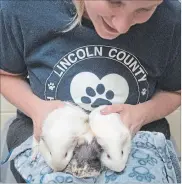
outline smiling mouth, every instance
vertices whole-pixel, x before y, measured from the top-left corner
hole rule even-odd
[[[118,34],[118,31],[110,26],[111,25],[107,24],[107,22],[101,17],[103,23],[105,28],[106,28],[108,32],[116,34],[117,32]]]

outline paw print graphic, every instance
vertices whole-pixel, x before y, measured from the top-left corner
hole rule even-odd
[[[95,90],[91,87],[87,87],[86,90],[86,95],[88,96],[83,96],[81,99],[82,103],[89,104],[91,104],[92,109],[93,108],[97,107],[101,105],[112,105],[111,101],[114,97],[114,92],[111,90],[106,90],[104,85],[102,84],[98,84],[96,88],[96,90]]]
[[[29,158],[31,156],[32,152],[31,150],[27,150],[24,154],[25,157]]]
[[[73,183],[73,178],[70,176],[56,176],[55,180],[57,181],[54,183]]]
[[[144,87],[141,92],[141,93],[143,96],[146,95],[147,91],[146,87],[145,89]]]
[[[141,152],[139,151],[141,150],[136,150],[132,153],[132,157],[138,160],[138,163],[141,165],[146,165],[147,163],[154,166],[156,163],[157,165],[157,160],[153,157],[152,157],[148,154]]]
[[[138,138],[142,139],[144,141],[148,141],[151,136],[150,135],[143,132],[140,132],[140,134],[138,134]]]
[[[23,152],[16,157],[18,158],[14,158],[16,159],[13,161],[15,161],[15,165],[17,169],[21,168],[23,165],[27,164],[27,153],[25,152]],[[22,159],[19,159],[20,158]]]
[[[55,84],[51,82],[48,84],[48,88],[53,91],[55,87]]]
[[[156,150],[156,149],[155,145],[154,145],[149,142],[144,142],[146,143],[138,141],[136,142],[135,143],[136,147],[139,148],[152,149]]]
[[[118,176],[115,172],[108,170],[105,172],[105,179],[106,179],[105,183],[109,183],[111,181],[112,184],[118,177]]]
[[[133,168],[133,172],[129,174],[129,177],[134,178],[134,177],[140,182],[145,181],[143,182],[147,181],[145,182],[150,182],[155,179],[155,176],[151,174],[147,168],[140,166],[139,167],[135,167]]]
[[[40,175],[44,175],[52,173],[53,171],[50,167],[46,166],[42,169],[41,168]]]
[[[34,182],[33,176],[31,175],[32,174],[28,175],[27,179],[25,179],[26,183],[29,183]]]

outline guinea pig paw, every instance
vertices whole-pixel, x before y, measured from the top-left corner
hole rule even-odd
[[[39,152],[39,146],[38,145],[33,148],[32,149],[32,156],[31,154],[32,161],[35,161]]]

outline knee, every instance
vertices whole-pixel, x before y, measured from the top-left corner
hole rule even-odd
[[[31,119],[27,118],[22,119],[18,118],[16,118],[11,124],[9,127],[7,134],[6,140],[7,146],[9,151],[18,146],[27,139],[27,138],[31,136],[33,132],[33,124]]]

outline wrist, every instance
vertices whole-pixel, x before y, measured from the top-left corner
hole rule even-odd
[[[41,99],[35,95],[34,94],[29,102],[31,102],[27,105],[29,105],[29,115],[31,119],[35,119],[39,114],[39,112],[44,106],[44,100]]]
[[[154,105],[150,99],[149,101],[142,103],[138,104],[138,111],[141,115],[140,114],[141,118],[141,122],[142,126],[143,126],[153,121],[153,111]]]

